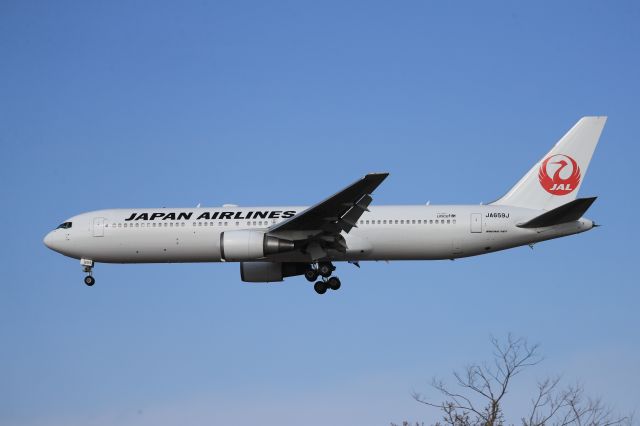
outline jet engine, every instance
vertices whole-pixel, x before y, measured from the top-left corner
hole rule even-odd
[[[303,263],[285,263],[260,261],[261,262],[241,262],[240,267],[241,279],[245,282],[263,283],[266,282],[275,282],[282,281],[284,277],[299,275],[303,275],[308,268],[308,265]]]
[[[294,242],[265,234],[264,232],[251,230],[240,230],[236,231],[227,231],[220,234],[220,245],[221,259],[224,261],[233,261],[256,260],[269,255],[295,250]]]

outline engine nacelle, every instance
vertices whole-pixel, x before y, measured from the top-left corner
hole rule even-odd
[[[302,263],[289,263],[267,262],[262,262],[241,262],[240,267],[241,279],[245,282],[263,283],[266,282],[277,282],[282,281],[285,277],[304,274],[309,265]]]
[[[295,249],[293,241],[291,241],[268,235],[261,231],[249,230],[239,230],[222,232],[220,236],[220,245],[221,259],[225,261],[233,261],[256,260],[264,257],[268,255],[280,253]]]

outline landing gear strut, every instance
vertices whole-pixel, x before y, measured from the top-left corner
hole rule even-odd
[[[94,262],[92,260],[86,259],[81,259],[80,262],[83,268],[83,272],[87,274],[84,279],[84,283],[88,286],[93,286],[95,283],[95,279],[92,275],[92,271],[94,266]]]
[[[322,279],[314,283],[314,290],[319,294],[324,294],[328,289],[337,290],[341,287],[341,283],[338,277],[331,276],[333,272],[336,269],[331,262],[323,262],[316,265],[310,265],[309,269],[305,273],[305,278],[312,282],[320,276]]]

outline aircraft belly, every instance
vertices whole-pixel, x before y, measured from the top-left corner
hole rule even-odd
[[[451,258],[452,252],[454,234],[451,232],[446,232],[438,230],[426,229],[418,227],[411,227],[401,230],[391,228],[389,229],[380,229],[367,231],[367,237],[372,245],[372,251],[364,258],[372,260],[419,260],[442,259]]]
[[[452,228],[444,229],[423,229],[419,227],[401,230],[385,229],[367,231],[366,236],[372,244],[372,250],[359,259],[366,260],[430,260],[447,259],[472,256],[526,244],[531,240],[531,235],[515,235],[511,232],[498,234],[484,233],[470,233],[467,226],[458,225]]]
[[[99,262],[112,263],[156,263],[201,262],[215,262],[220,260],[219,237],[220,233],[214,230],[198,230],[194,231],[190,229],[168,230],[164,229],[146,234],[142,231],[134,230],[128,235],[123,231],[117,231],[110,238],[106,235],[102,238],[92,240],[83,257]]]

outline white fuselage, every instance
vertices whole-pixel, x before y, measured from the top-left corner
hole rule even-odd
[[[44,242],[50,248],[67,256],[79,259],[85,273],[84,284],[91,286],[96,282],[91,273],[95,263],[239,262],[241,280],[247,282],[278,282],[287,277],[302,275],[314,284],[314,290],[320,294],[341,288],[340,278],[333,276],[333,261],[424,260],[451,259],[479,255],[583,232],[594,228],[594,223],[583,216],[597,197],[576,198],[607,117],[583,117],[501,198],[488,205],[372,206],[373,193],[388,176],[387,172],[369,173],[327,198],[310,207],[292,206],[270,207],[243,207],[224,205],[220,208],[111,209],[88,212],[71,218],[46,236]]]
[[[587,231],[593,227],[593,221],[584,218],[564,224],[541,228],[521,228],[516,226],[539,215],[542,211],[499,205],[420,205],[416,206],[372,206],[358,219],[357,228],[342,234],[348,247],[345,253],[329,249],[326,260],[343,261],[386,260],[419,260],[450,259],[477,255]],[[72,224],[69,228],[52,230],[44,239],[47,246],[69,257],[107,263],[215,262],[223,261],[220,246],[220,236],[222,232],[246,229],[264,231],[288,217],[303,211],[305,207],[254,207],[127,209],[117,209],[93,211],[69,218],[68,222]],[[310,262],[309,255],[297,250],[260,258],[255,261],[296,262]]]

